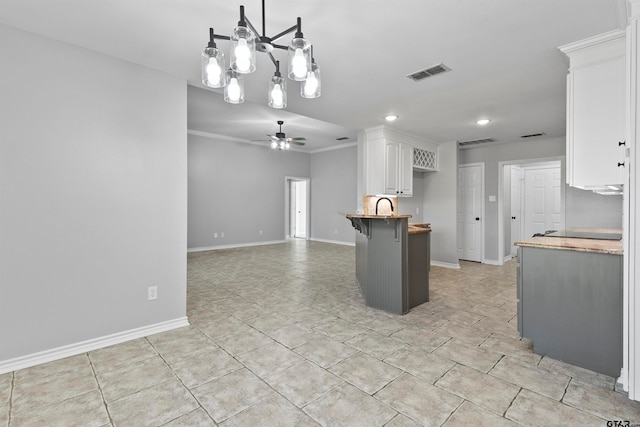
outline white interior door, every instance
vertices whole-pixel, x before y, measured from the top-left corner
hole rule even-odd
[[[293,181],[293,197],[294,201],[293,206],[293,220],[294,228],[293,237],[302,238],[306,238],[307,236],[306,224],[307,210],[306,202],[307,198],[307,190],[306,181]]]
[[[522,240],[522,198],[523,176],[523,172],[521,168],[516,166],[511,166],[510,207],[510,226],[510,252],[511,256],[517,256],[517,247],[513,245],[516,242]]]
[[[561,176],[561,170],[559,165],[558,167],[528,168],[524,170],[525,193],[524,196],[524,231],[527,238],[537,233],[543,233],[549,230],[559,230],[564,228],[564,216],[562,199]]]
[[[459,167],[458,182],[458,213],[457,217],[458,239],[458,254],[460,259],[479,262],[482,261],[482,197],[483,192],[482,185],[482,165],[462,165]]]

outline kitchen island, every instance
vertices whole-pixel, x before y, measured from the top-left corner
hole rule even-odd
[[[517,294],[518,300],[518,330],[521,336],[533,340],[533,352],[617,378],[622,366],[622,278],[623,268],[621,240],[611,240],[613,230],[590,229],[570,229],[549,235],[533,238],[516,243],[518,250]],[[569,237],[574,235],[589,236],[589,238]]]
[[[429,300],[428,282],[430,231],[429,224],[408,224],[409,215],[379,215],[347,214],[346,216],[360,233],[356,233],[356,278],[367,305],[396,314],[405,314],[413,307]]]

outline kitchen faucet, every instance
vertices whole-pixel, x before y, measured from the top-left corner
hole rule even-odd
[[[385,200],[389,201],[392,213],[394,211],[393,204],[391,200],[389,198],[385,197],[382,197],[378,199],[375,206],[375,214],[378,215],[378,204],[379,204],[381,200]]]

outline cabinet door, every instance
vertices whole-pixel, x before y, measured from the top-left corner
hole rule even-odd
[[[570,171],[571,175],[570,184],[580,187],[593,187],[623,184],[624,168],[617,166],[623,152],[618,143],[624,140],[625,58],[618,58],[613,60],[605,61],[576,69],[572,69],[569,81],[572,86],[569,92],[572,97],[569,101],[572,115],[569,129],[571,164]]]
[[[399,148],[399,143],[392,141],[385,141],[385,154],[384,177],[384,194],[391,194],[395,195],[399,193],[399,155],[400,157]]]
[[[399,174],[399,184],[400,195],[405,197],[412,196],[413,188],[413,147],[405,144],[400,144],[400,162],[398,170]]]

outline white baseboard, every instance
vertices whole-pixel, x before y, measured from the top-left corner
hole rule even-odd
[[[255,242],[239,244],[234,244],[204,247],[188,248],[186,252],[196,252],[216,250],[246,247],[258,246],[265,245],[278,244],[285,243],[287,240],[277,240],[273,241],[269,241]]]
[[[91,351],[143,337],[190,325],[189,324],[187,317],[180,318],[113,334],[80,342],[11,359],[0,361],[0,374],[22,369]]]
[[[355,242],[349,242],[339,241],[324,239],[314,238],[310,238],[310,240],[319,242],[335,244],[350,246],[355,247]]]
[[[503,265],[498,261],[500,260],[496,260],[484,259],[482,261],[483,264],[494,265],[498,266]]]
[[[505,262],[505,263],[511,260],[512,259],[512,255],[508,255],[504,257],[503,262]]]
[[[454,269],[459,269],[461,268],[459,263],[448,263],[439,261],[431,260],[431,265],[434,266],[447,268]]]

